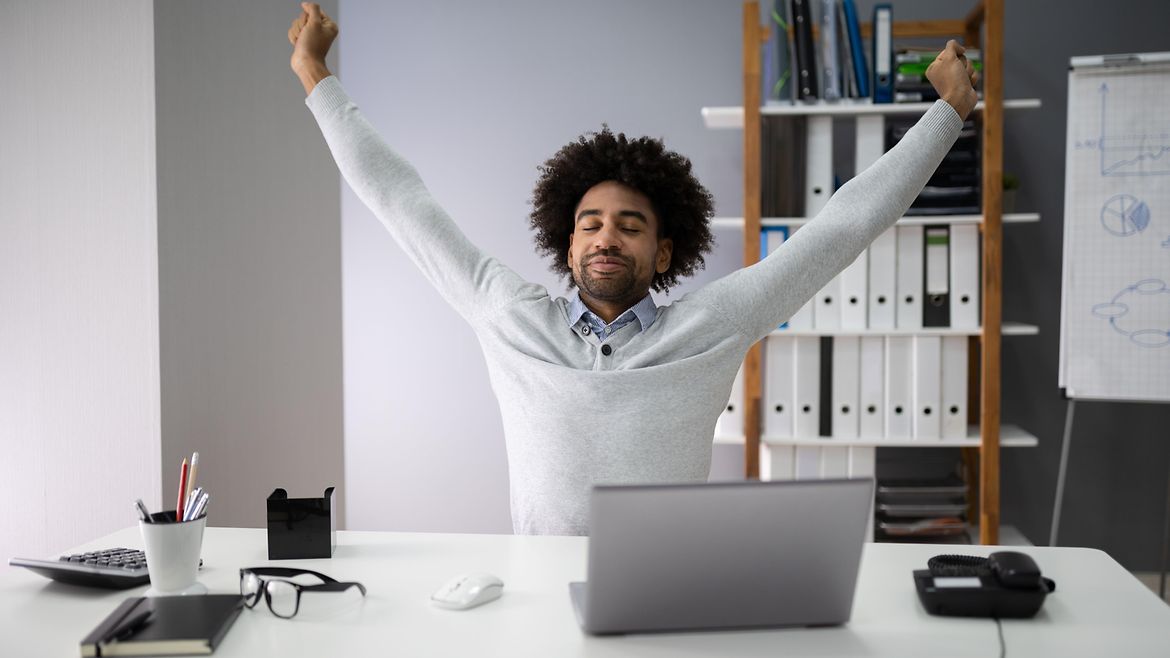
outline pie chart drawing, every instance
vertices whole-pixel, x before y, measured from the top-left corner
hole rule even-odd
[[[1150,210],[1146,203],[1129,194],[1119,194],[1110,198],[1102,207],[1100,216],[1101,222],[1106,231],[1115,236],[1124,237],[1134,235],[1143,231],[1148,227],[1150,220]]]

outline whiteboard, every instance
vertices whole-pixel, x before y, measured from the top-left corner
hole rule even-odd
[[[1059,385],[1073,398],[1145,401],[1170,401],[1170,60],[1170,53],[1073,59],[1069,79]]]

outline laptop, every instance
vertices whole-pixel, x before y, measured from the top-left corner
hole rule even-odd
[[[604,634],[835,625],[848,622],[873,498],[873,479],[855,479],[595,487],[592,493],[587,582],[570,583],[570,595],[579,624],[588,634]]]

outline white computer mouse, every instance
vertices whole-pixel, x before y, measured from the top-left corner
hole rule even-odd
[[[432,594],[431,599],[432,603],[442,608],[460,610],[471,608],[500,598],[504,584],[498,577],[484,573],[473,573],[459,576],[449,581]]]

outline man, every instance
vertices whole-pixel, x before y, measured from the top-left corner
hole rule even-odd
[[[343,176],[442,296],[471,324],[481,344],[503,419],[509,464],[513,523],[517,532],[535,534],[586,534],[590,488],[597,483],[702,482],[708,477],[714,427],[747,349],[786,319],[904,213],[952,145],[965,118],[975,105],[974,73],[952,41],[927,71],[941,98],[891,151],[836,192],[820,214],[767,259],[713,282],[665,307],[656,308],[648,290],[664,290],[702,265],[702,254],[710,248],[711,197],[690,173],[690,162],[651,139],[630,140],[605,129],[566,146],[544,165],[534,196],[532,219],[539,249],[553,256],[553,270],[570,276],[578,289],[572,300],[553,299],[545,288],[527,282],[471,244],[429,194],[411,165],[385,145],[325,66],[324,58],[339,30],[317,5],[306,3],[288,33],[294,48],[291,64]]]

